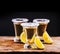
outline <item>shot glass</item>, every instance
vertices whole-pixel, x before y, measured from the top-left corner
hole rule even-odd
[[[18,42],[19,40],[20,34],[21,34],[23,30],[23,26],[22,28],[21,23],[25,23],[29,21],[28,20],[27,18],[14,18],[16,19],[12,19],[12,20],[14,27],[15,35],[14,42]]]
[[[25,30],[26,36],[26,44],[30,44],[29,45],[32,43],[31,40],[34,34],[38,35],[37,34],[37,28],[39,24],[38,23],[34,23],[30,22],[28,23],[23,23],[22,22],[21,27],[22,25]]]
[[[50,21],[49,19],[34,19],[33,22],[38,23],[39,23],[39,25],[37,29],[38,36],[41,37],[46,30],[47,28],[47,26]]]

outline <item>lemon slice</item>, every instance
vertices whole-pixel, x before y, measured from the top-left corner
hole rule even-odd
[[[34,32],[34,34],[30,42],[30,43],[34,43],[34,41],[36,34]]]
[[[35,41],[34,42],[36,46],[40,49],[44,49],[45,47],[41,41],[40,40],[38,36],[36,38],[35,36]]]
[[[21,42],[26,43],[26,36],[25,32],[22,32],[20,36],[20,38]]]
[[[53,43],[53,41],[47,32],[46,30],[43,34],[43,38],[45,43]]]

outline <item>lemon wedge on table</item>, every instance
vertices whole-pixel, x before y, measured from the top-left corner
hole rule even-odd
[[[37,47],[37,48],[42,49],[46,48],[45,47],[42,42],[41,42],[39,37],[38,36],[36,37],[35,38],[34,42]]]
[[[43,38],[45,43],[53,43],[53,40],[52,39],[47,32],[46,30],[43,34]]]
[[[21,42],[26,43],[26,33],[24,32],[22,32],[20,36],[20,38]]]

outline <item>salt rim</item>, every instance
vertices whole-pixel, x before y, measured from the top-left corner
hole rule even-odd
[[[11,20],[13,21],[11,22],[25,22],[29,20],[26,18],[16,18]]]
[[[51,21],[48,19],[34,19],[33,22],[40,23],[49,23]]]
[[[37,23],[27,22],[29,23],[21,23],[21,26],[27,27],[31,26],[29,27],[34,26],[39,26],[39,24]]]

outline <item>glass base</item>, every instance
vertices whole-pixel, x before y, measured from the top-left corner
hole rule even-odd
[[[19,42],[19,38],[15,37],[14,38],[14,42]]]

